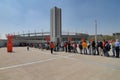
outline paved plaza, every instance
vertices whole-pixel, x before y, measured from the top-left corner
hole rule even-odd
[[[34,48],[30,48],[30,49],[31,50],[27,51],[26,47],[15,47],[12,53],[7,53],[6,48],[0,48],[0,80],[120,80],[120,58],[105,57],[101,56],[85,55],[78,54],[72,53],[59,52],[55,52],[52,54],[50,54],[50,51],[44,50],[43,51],[39,49]]]

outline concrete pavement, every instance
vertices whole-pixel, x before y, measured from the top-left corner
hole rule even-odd
[[[120,58],[112,58],[99,56],[85,55],[78,54],[72,53],[59,52],[55,52],[52,54],[50,54],[50,51],[46,51],[46,50],[41,51],[40,49],[30,48],[30,51],[27,51],[26,47],[17,47],[12,50],[15,52],[11,53],[7,53],[6,51],[6,48],[0,48],[0,80],[120,80],[120,75],[119,77],[120,71]]]

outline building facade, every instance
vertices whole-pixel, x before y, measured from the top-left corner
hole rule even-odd
[[[113,33],[113,35],[116,39],[120,39],[120,33]]]
[[[62,28],[61,15],[61,9],[56,7],[55,7],[51,9],[50,12],[50,40],[54,42],[58,42],[57,43],[61,42],[61,38]]]

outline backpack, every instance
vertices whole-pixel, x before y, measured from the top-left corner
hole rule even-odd
[[[82,49],[82,45],[80,44],[79,43],[79,48]]]
[[[110,51],[111,48],[110,44],[106,44],[106,50],[109,51]]]

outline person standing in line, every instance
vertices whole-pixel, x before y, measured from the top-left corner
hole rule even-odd
[[[96,53],[97,51],[96,55],[99,55],[99,43],[98,45],[99,42],[97,40],[96,47]]]
[[[99,43],[98,41],[98,45],[99,55],[102,56],[103,56],[103,45],[101,40]]]
[[[68,45],[68,52],[71,52],[71,45],[70,40],[67,45]]]
[[[59,51],[59,43],[56,43],[56,51]]]
[[[115,42],[113,40],[111,44],[112,49],[113,57],[115,57]]]
[[[75,41],[73,44],[73,51],[74,53],[78,53],[77,48],[77,43]]]
[[[43,52],[44,47],[44,43],[41,43],[41,49]]]
[[[91,55],[91,44],[88,40],[87,46],[89,55]]]
[[[82,41],[82,45],[84,53],[85,54],[87,54],[87,44],[85,40],[83,43]]]
[[[67,53],[67,42],[65,42],[64,45],[65,50]]]
[[[108,41],[106,41],[105,50],[105,54],[103,55],[109,57],[109,52],[111,48],[110,43],[109,45]]]
[[[96,55],[96,46],[94,45],[96,45],[94,40],[93,42],[92,40],[92,54],[95,55]]]
[[[29,44],[27,44],[27,51],[29,51]]]
[[[119,53],[120,41],[119,43],[118,39],[116,39],[115,46],[116,54],[116,58],[119,58]]]
[[[64,51],[64,43],[62,41],[60,47],[61,47],[61,51]]]
[[[83,50],[82,43],[81,41],[79,45],[80,53],[81,55],[82,53],[82,48]]]
[[[105,49],[106,41],[104,39],[102,43],[103,47],[103,53],[105,56]]]
[[[51,54],[53,54],[54,43],[52,41],[50,44]]]

